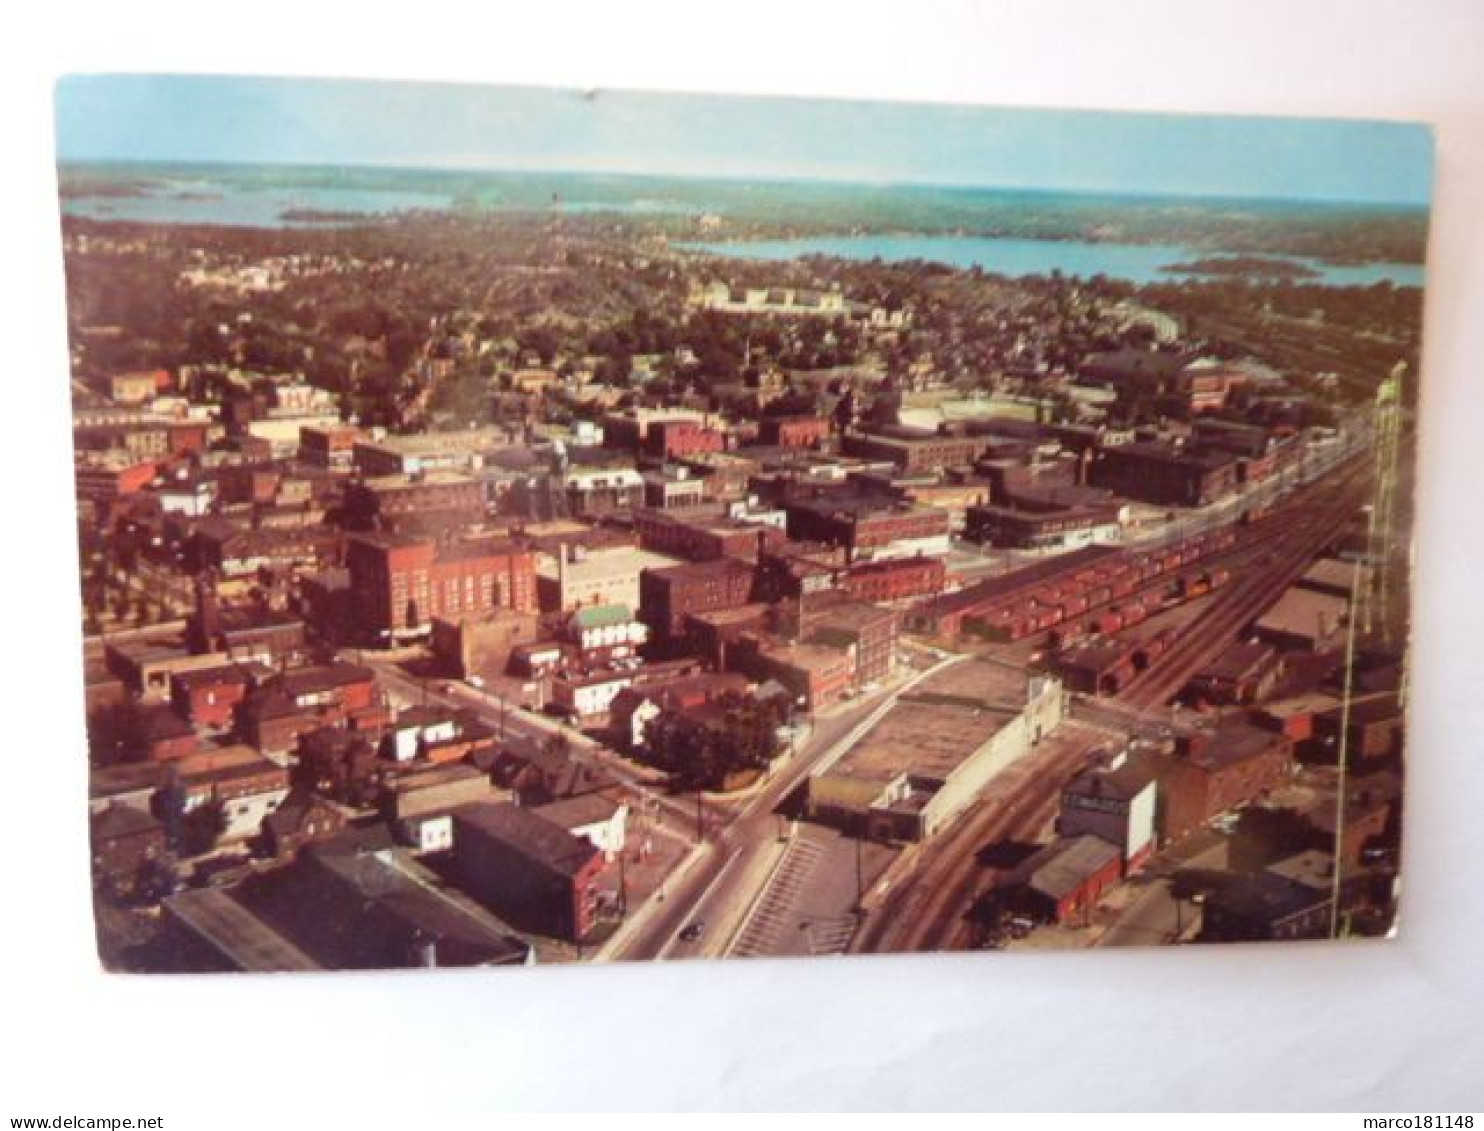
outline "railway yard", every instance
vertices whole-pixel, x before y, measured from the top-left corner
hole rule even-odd
[[[969,911],[1006,871],[1003,859],[1052,835],[1063,786],[1089,768],[1109,744],[1133,736],[1174,733],[1212,726],[1211,719],[1169,705],[1190,678],[1245,632],[1317,558],[1336,545],[1363,505],[1374,473],[1369,461],[1358,457],[1249,522],[1169,548],[1161,554],[1093,553],[1073,561],[1054,561],[1017,585],[1012,577],[1001,578],[987,616],[977,605],[964,621],[977,617],[993,626],[974,647],[1032,667],[1064,668],[1091,648],[1129,657],[1129,679],[1076,693],[1070,719],[994,782],[979,800],[933,842],[908,847],[865,898],[851,949],[859,952],[960,950],[976,944],[976,926]],[[1032,633],[999,612],[1023,603],[1026,585],[1049,594],[1064,594],[1079,582],[1106,600],[1100,605],[1074,597],[1066,605],[1076,619],[1041,621]]]

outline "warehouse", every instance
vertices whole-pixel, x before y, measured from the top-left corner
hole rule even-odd
[[[906,694],[859,740],[838,758],[817,768],[807,784],[810,815],[880,841],[919,841],[929,837],[959,814],[1002,769],[1031,749],[1063,720],[1065,702],[1061,681],[1049,676],[1029,676],[1019,668],[977,659],[955,664],[933,675]]]

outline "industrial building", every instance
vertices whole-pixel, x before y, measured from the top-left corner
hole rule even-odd
[[[1003,768],[1026,753],[1063,720],[1066,698],[1059,679],[976,658],[955,664],[924,680],[896,704],[856,743],[839,758],[818,768],[807,783],[810,815],[881,841],[916,841],[925,840],[958,815]]]

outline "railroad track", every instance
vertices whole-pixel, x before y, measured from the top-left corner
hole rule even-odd
[[[982,846],[1008,840],[1033,840],[1055,813],[1063,784],[1086,766],[1088,756],[1107,739],[1095,732],[1070,742],[1042,764],[1036,765],[1004,795],[972,808],[918,857],[916,870],[903,877],[882,904],[868,916],[850,946],[855,953],[960,949],[967,945],[968,927],[964,914],[978,896],[987,873],[977,858]],[[1355,513],[1368,483],[1369,462],[1359,456],[1319,484],[1280,503],[1246,529],[1237,545],[1200,560],[1201,566],[1223,564],[1238,578],[1218,593],[1186,634],[1110,703],[1142,711],[1167,699],[1200,667],[1229,645],[1231,637],[1282,593]],[[1058,729],[1058,738],[1079,724],[1069,720]]]
[[[963,928],[962,913],[975,899],[982,870],[976,855],[984,845],[1006,840],[1033,838],[1053,813],[1063,784],[1086,766],[1087,758],[1106,738],[1093,732],[1061,748],[1003,795],[971,808],[934,844],[924,847],[915,871],[902,879],[879,908],[869,914],[851,945],[851,951],[877,953],[942,949],[944,939]],[[1064,721],[1058,735],[1079,724]]]
[[[1240,630],[1268,607],[1299,578],[1315,558],[1352,517],[1360,501],[1360,485],[1349,477],[1336,488],[1333,498],[1328,497],[1292,515],[1276,516],[1282,524],[1273,531],[1252,571],[1215,596],[1211,604],[1181,637],[1145,671],[1137,675],[1114,700],[1144,710],[1168,700],[1194,673],[1221,653]],[[1294,521],[1302,515],[1301,526]]]

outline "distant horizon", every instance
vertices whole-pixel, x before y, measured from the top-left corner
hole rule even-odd
[[[59,156],[56,163],[59,170],[99,167],[183,169],[277,169],[328,172],[334,171],[501,177],[563,177],[602,178],[770,186],[805,185],[809,186],[1018,194],[1149,201],[1185,201],[1209,203],[1253,203],[1416,212],[1429,212],[1431,202],[1303,197],[1230,192],[1180,192],[1126,189],[1069,188],[1056,186],[959,182],[853,179],[842,176],[808,175],[749,176],[631,169],[587,169],[567,167],[494,167],[302,160],[269,160],[93,157],[69,158]]]
[[[337,168],[479,174],[546,174],[866,185],[1066,194],[1428,207],[1433,190],[1432,137],[1426,125],[1401,122],[1019,108],[917,103],[351,80],[171,75],[64,76],[55,86],[58,163],[184,164]]]

